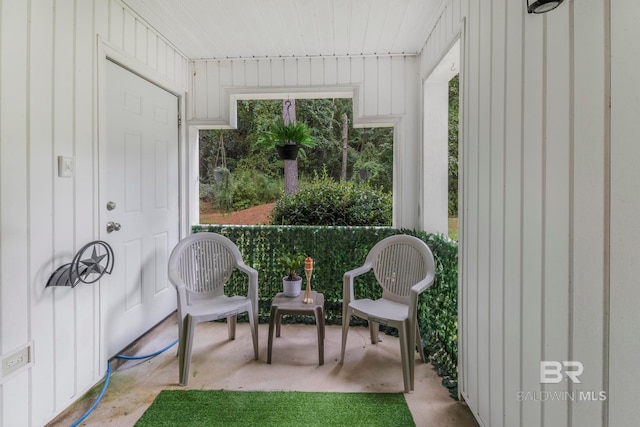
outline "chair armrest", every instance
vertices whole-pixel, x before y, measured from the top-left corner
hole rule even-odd
[[[180,284],[175,287],[177,294],[177,310],[180,323],[184,318],[184,316],[189,312],[188,303],[188,298],[186,286],[184,284]]]
[[[354,293],[353,284],[354,278],[370,271],[372,267],[371,263],[365,263],[364,265],[355,269],[349,271],[344,274],[343,279],[343,304],[347,304],[354,299]]]
[[[432,274],[428,274],[426,278],[417,283],[411,288],[409,298],[409,307],[410,313],[417,309],[417,304],[419,296],[423,292],[429,287],[433,284],[434,278],[435,276]]]
[[[248,295],[249,299],[253,301],[257,307],[258,295],[258,272],[253,268],[248,266],[242,262],[239,262],[237,266],[240,271],[244,272],[248,276],[249,280],[248,291]]]

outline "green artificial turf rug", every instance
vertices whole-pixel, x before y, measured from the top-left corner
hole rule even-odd
[[[297,427],[316,426],[361,426],[402,427],[415,425],[403,394],[397,393],[332,393],[310,392],[265,392],[210,390],[163,390],[136,423],[136,427],[159,426],[287,426]]]

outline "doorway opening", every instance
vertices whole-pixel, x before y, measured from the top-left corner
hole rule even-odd
[[[458,239],[458,131],[459,105],[459,85],[460,41],[458,40],[443,58],[423,84],[424,115],[423,119],[424,175],[423,197],[425,208],[423,218],[424,229],[430,232],[445,234],[456,240]]]

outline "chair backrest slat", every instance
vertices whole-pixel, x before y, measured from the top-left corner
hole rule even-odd
[[[190,293],[212,293],[218,295],[224,294],[224,286],[231,276],[237,264],[236,255],[224,237],[210,233],[202,233],[182,243],[176,249],[176,253],[172,255],[172,261],[176,267],[174,271]]]
[[[188,290],[192,292],[213,292],[219,287],[224,285],[231,275],[235,266],[235,260],[232,253],[219,243],[210,241],[197,241],[184,248],[182,255],[179,259],[181,275]]]
[[[426,278],[433,266],[433,257],[427,245],[419,239],[412,236],[402,235],[396,235],[384,239],[371,249],[368,258],[372,265],[372,269],[378,282],[383,289],[383,297],[407,304],[411,287]]]
[[[410,245],[400,243],[388,246],[380,252],[373,265],[373,269],[377,280],[384,289],[389,292],[400,297],[405,297],[409,295],[410,288],[421,280],[426,276],[426,264],[421,253],[414,247]]]

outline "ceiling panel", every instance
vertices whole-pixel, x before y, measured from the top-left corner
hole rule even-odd
[[[444,0],[122,0],[133,10],[191,59],[205,59],[364,55],[414,54],[419,52],[427,36],[427,26]]]

